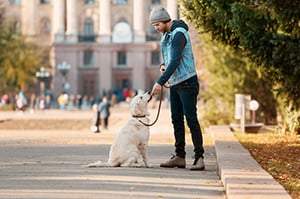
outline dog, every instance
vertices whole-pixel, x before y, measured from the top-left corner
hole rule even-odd
[[[144,93],[140,93],[133,97],[130,103],[130,110],[132,117],[128,121],[121,129],[118,133],[110,148],[108,161],[106,162],[99,161],[86,165],[88,167],[145,167],[149,167],[148,162],[148,144],[150,133],[149,127],[140,122],[149,123],[149,114],[147,110],[147,105],[152,98],[151,92],[146,92]]]

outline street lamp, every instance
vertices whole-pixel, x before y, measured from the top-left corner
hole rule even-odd
[[[256,100],[251,100],[250,103],[249,107],[250,105],[250,109],[252,112],[252,123],[255,123],[256,118],[256,114],[255,111],[259,108],[259,104]]]
[[[57,68],[60,72],[64,78],[64,81],[63,86],[64,90],[68,90],[70,86],[69,85],[67,82],[67,74],[71,68],[71,65],[69,64],[65,61],[61,62],[63,63],[57,65]]]
[[[40,94],[44,94],[45,84],[44,80],[50,76],[50,73],[46,71],[44,67],[42,66],[41,66],[39,71],[37,71],[35,75],[40,81]]]

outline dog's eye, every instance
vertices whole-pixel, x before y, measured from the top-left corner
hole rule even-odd
[[[141,97],[140,95],[140,99],[143,99],[142,95]]]

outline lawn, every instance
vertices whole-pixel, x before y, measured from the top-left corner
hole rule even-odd
[[[261,131],[257,134],[249,133],[235,133],[235,135],[240,142],[250,153],[259,164],[269,173],[286,189],[293,199],[300,199],[300,136],[294,135],[288,135],[280,134],[268,131]]]

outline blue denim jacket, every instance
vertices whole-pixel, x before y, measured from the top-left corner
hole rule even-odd
[[[172,26],[171,31],[164,34],[161,39],[161,47],[163,59],[166,69],[165,73],[161,77],[158,81],[159,84],[163,85],[167,80],[170,86],[173,86],[182,82],[192,77],[197,75],[194,63],[194,60],[190,38],[188,32],[188,28],[186,24],[181,20],[177,20],[179,21],[174,21]],[[174,38],[175,34],[179,32],[183,33],[186,41],[184,48],[178,54],[174,54],[172,50],[178,41],[175,41]],[[169,70],[168,68],[173,68]]]

